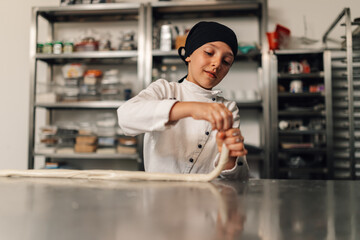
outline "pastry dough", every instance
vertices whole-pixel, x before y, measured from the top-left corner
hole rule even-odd
[[[228,156],[229,152],[224,143],[218,164],[213,171],[207,174],[182,174],[162,173],[158,173],[135,171],[109,170],[64,170],[66,169],[52,170],[45,169],[39,170],[0,170],[0,177],[28,177],[51,178],[60,178],[83,179],[112,180],[132,180],[155,181],[190,181],[207,182],[212,180],[218,177],[223,169],[225,165],[228,161]]]

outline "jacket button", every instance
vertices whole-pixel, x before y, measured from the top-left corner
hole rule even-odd
[[[190,158],[189,161],[190,162],[192,163],[194,161],[193,158]]]
[[[200,144],[199,143],[198,148],[202,148],[202,145]]]
[[[217,98],[212,98],[212,101],[215,101],[216,99]]]
[[[237,164],[238,166],[242,166],[243,164],[243,162],[242,161],[238,161]]]
[[[209,132],[207,131],[204,133],[207,135],[209,135]]]

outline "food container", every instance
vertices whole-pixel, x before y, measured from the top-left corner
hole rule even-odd
[[[76,151],[74,152],[83,153],[88,153],[95,152],[97,148],[97,146],[95,145],[78,144],[77,144],[75,144],[74,150]]]
[[[76,137],[76,144],[85,144],[92,145],[97,143],[97,137],[93,135],[80,135]]]
[[[136,149],[135,147],[131,147],[120,145],[118,145],[117,148],[117,152],[123,154],[134,154],[136,153]]]
[[[84,75],[84,84],[90,85],[94,85],[100,83],[102,76],[102,71],[100,70],[90,69],[92,70],[87,70]]]
[[[78,78],[83,77],[85,69],[85,66],[79,63],[70,63],[72,64],[67,64],[62,67],[62,70],[63,76],[65,79],[68,78]]]
[[[88,51],[97,51],[99,48],[99,41],[97,41],[93,38],[89,37],[88,38],[84,38],[81,42],[76,44],[75,47],[75,51],[81,52]]]
[[[114,137],[99,137],[98,141],[98,145],[101,146],[115,146],[115,143],[116,141]]]
[[[74,52],[74,44],[71,42],[66,42],[64,43],[63,52],[66,53],[70,53]]]
[[[51,54],[53,51],[53,44],[50,42],[46,42],[48,43],[45,43],[43,47],[43,51],[42,52],[46,54]]]
[[[37,43],[37,45],[36,52],[39,53],[43,53],[43,48],[44,44],[40,43]]]
[[[54,41],[53,49],[53,53],[56,54],[61,54],[63,49],[63,43],[60,41],[56,41],[55,43]]]

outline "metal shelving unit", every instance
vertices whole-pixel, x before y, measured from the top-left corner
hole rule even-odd
[[[329,71],[326,73],[331,81],[332,91],[332,121],[333,135],[331,139],[334,143],[333,154],[334,155],[333,166],[334,170],[333,177],[337,179],[358,179],[360,175],[360,169],[359,138],[360,130],[359,126],[360,118],[358,111],[360,104],[359,98],[360,94],[359,88],[360,84],[360,22],[352,22],[350,8],[344,8],[332,23],[323,36],[323,42],[326,47],[331,49],[326,59],[326,64],[330,66]],[[343,40],[340,46],[330,48],[330,35],[336,28],[342,28],[345,34],[339,38]]]
[[[327,141],[328,136],[331,136],[329,115],[331,106],[328,100],[328,96],[329,84],[325,74],[326,68],[323,60],[326,54],[323,50],[276,50],[271,56],[270,66],[271,90],[273,96],[271,99],[271,127],[273,139],[271,148],[272,150],[271,158],[272,162],[272,177],[277,178],[314,179],[312,178],[325,179],[329,178],[331,171],[331,141]],[[288,69],[290,62],[300,62],[305,59],[309,64],[311,69],[310,73],[290,73]],[[304,92],[292,92],[290,85],[293,80],[302,82]],[[324,85],[325,91],[311,92],[308,90],[313,84]],[[316,121],[321,122],[315,129],[313,125]],[[289,124],[286,126],[281,124]]]
[[[222,19],[229,18],[233,19],[246,16],[256,16],[259,25],[258,42],[261,47],[260,51],[249,52],[248,54],[242,54],[239,52],[235,60],[238,61],[250,61],[257,62],[258,66],[262,69],[262,75],[258,77],[262,80],[262,89],[260,89],[261,101],[238,102],[237,104],[240,110],[252,110],[260,112],[261,118],[260,122],[261,142],[261,147],[263,153],[255,155],[263,160],[263,169],[261,169],[263,177],[269,177],[269,173],[270,133],[269,128],[270,118],[268,84],[268,45],[266,37],[267,27],[267,0],[246,0],[242,1],[186,1],[152,2],[148,4],[146,16],[146,27],[147,31],[146,44],[146,62],[145,87],[152,82],[152,68],[157,64],[165,60],[177,58],[182,65],[182,61],[178,56],[177,50],[172,50],[167,52],[161,51],[157,49],[153,49],[153,37],[154,27],[157,22],[168,20],[172,21],[181,20],[191,20],[195,23],[204,19],[208,21],[209,19],[221,17]]]
[[[67,63],[78,62],[89,64],[118,64],[127,61],[137,66],[137,77],[138,85],[143,86],[144,78],[145,60],[144,56],[145,52],[145,8],[144,4],[136,3],[123,3],[119,4],[78,5],[55,7],[34,7],[32,12],[31,33],[31,43],[30,58],[31,66],[30,81],[29,139],[28,158],[28,169],[34,168],[34,160],[35,156],[44,156],[47,160],[54,159],[134,159],[141,162],[141,150],[142,143],[139,144],[139,153],[135,154],[99,154],[95,153],[83,154],[78,153],[70,154],[64,154],[48,153],[40,151],[35,152],[35,135],[36,109],[45,109],[47,112],[49,125],[54,120],[52,116],[55,111],[60,110],[115,110],[124,102],[122,101],[67,102],[45,103],[36,103],[36,87],[38,75],[37,71],[39,62],[47,63],[47,80],[51,82],[53,75],[53,66]],[[50,54],[36,53],[36,46],[39,36],[39,18],[45,19],[48,23],[49,29],[47,39],[50,41],[54,40],[55,24],[60,23],[72,23],[101,22],[105,24],[109,22],[136,21],[138,26],[137,32],[138,36],[137,50],[133,51],[110,51],[78,52],[58,54]]]

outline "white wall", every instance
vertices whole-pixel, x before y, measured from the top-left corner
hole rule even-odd
[[[0,27],[1,31],[0,42],[0,107],[1,111],[0,120],[0,169],[12,168],[21,169],[26,169],[27,165],[28,121],[29,95],[29,32],[32,6],[58,6],[61,0],[22,0],[12,1],[0,0]],[[291,29],[293,35],[301,37],[304,33],[303,17],[305,14],[308,25],[308,32],[307,37],[320,40],[322,35],[341,10],[345,7],[350,7],[352,12],[352,17],[360,17],[360,0],[304,0],[300,1],[288,0],[269,0],[269,31],[273,30],[277,22]]]

